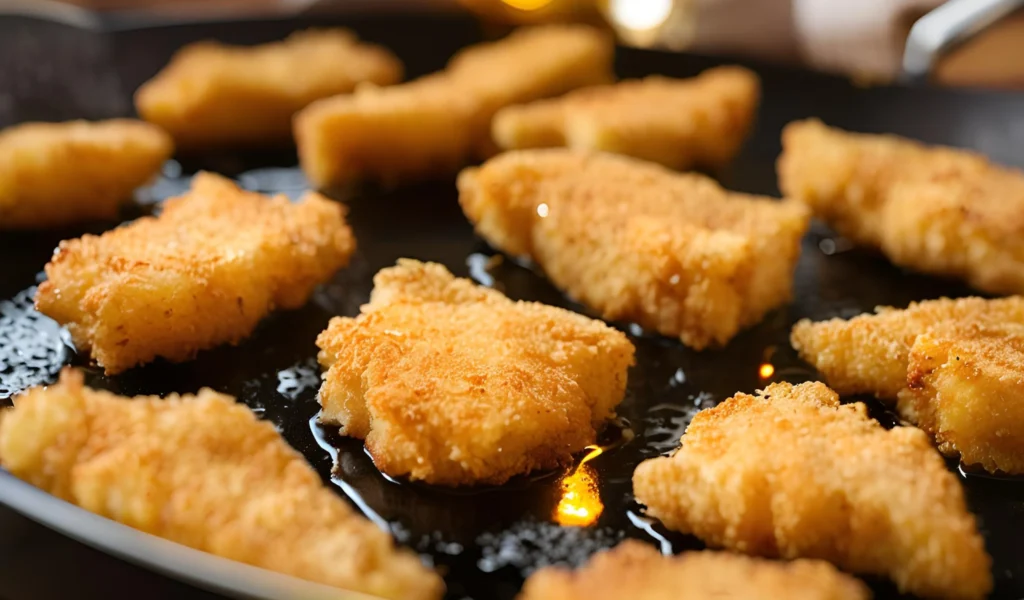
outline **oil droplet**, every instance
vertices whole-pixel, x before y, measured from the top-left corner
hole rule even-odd
[[[765,380],[770,379],[774,375],[775,371],[775,367],[770,363],[764,363],[760,365],[758,373],[760,378]]]
[[[561,497],[555,510],[554,519],[559,525],[585,527],[595,523],[602,513],[604,508],[597,486],[596,472],[587,463],[604,452],[603,448],[596,446],[588,446],[589,453],[585,455],[576,468],[563,478],[561,485]]]
[[[686,375],[682,368],[678,368],[675,372],[670,380],[669,385],[675,387],[686,383]]]

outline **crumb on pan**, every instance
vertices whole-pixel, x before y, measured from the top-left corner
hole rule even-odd
[[[717,168],[731,161],[749,132],[759,100],[759,81],[754,73],[742,67],[729,66],[710,69],[694,78],[674,79],[658,76],[577,90],[562,97],[504,108],[496,114],[492,124],[493,139],[503,149],[517,149],[562,146],[578,149],[613,152],[656,162],[675,169],[686,169],[698,166]]]
[[[454,276],[441,265],[404,259],[375,275],[371,299],[357,318],[335,317],[318,339],[320,364],[327,370],[320,393],[322,423],[341,426],[342,434],[363,439],[376,464],[385,474],[444,485],[501,484],[514,475],[560,466],[596,439],[596,430],[612,416],[624,393],[628,368],[633,362],[634,348],[625,335],[602,323],[562,309],[531,302],[513,302],[500,293]]]
[[[856,243],[881,250],[893,263],[927,273],[963,279],[977,289],[993,293],[1024,293],[1024,173],[992,164],[985,157],[969,151],[921,144],[898,136],[848,133],[811,120],[792,123],[783,130],[783,152],[778,161],[779,183],[784,195],[806,202],[818,217]]]
[[[759,321],[769,311],[789,301],[802,236],[808,225],[808,211],[801,204],[728,192],[703,175],[675,173],[657,165],[622,156],[561,149],[510,151],[474,168],[464,170],[458,180],[461,207],[480,235],[507,254],[533,259],[559,288],[610,320],[633,321],[650,330],[676,337],[695,349],[724,345],[740,330]]]
[[[189,360],[199,350],[225,343],[236,343],[251,333],[257,322],[275,308],[293,309],[303,305],[315,286],[346,264],[355,244],[341,205],[313,193],[294,205],[284,195],[272,198],[239,189],[233,182],[217,175],[200,172],[187,194],[166,201],[159,217],[145,217],[99,236],[89,235],[61,243],[46,268],[47,280],[40,285],[36,298],[37,310],[67,326],[78,349],[89,353],[110,375],[161,356],[172,361]]]
[[[292,115],[313,101],[330,96],[352,92],[358,84],[392,85],[402,79],[402,65],[394,55],[383,47],[359,41],[353,33],[344,29],[313,29],[294,33],[285,40],[251,47],[235,46],[209,41],[193,43],[178,51],[167,66],[137,91],[135,99],[138,112],[145,119],[167,130],[179,145],[187,148],[287,142],[290,137]]]
[[[501,41],[474,45],[456,54],[444,70],[406,84],[384,88],[363,85],[352,96],[340,96],[316,102],[295,116],[295,133],[302,169],[314,185],[324,187],[362,178],[395,180],[421,177],[453,171],[475,156],[486,156],[495,150],[489,131],[491,117],[503,106],[554,96],[576,88],[610,81],[613,46],[610,38],[595,29],[577,25],[550,25],[519,29]]]
[[[115,119],[97,122],[75,121],[60,123],[26,123],[0,130],[0,229],[41,229],[90,220],[115,219],[122,204],[131,199],[134,190],[154,177],[173,152],[173,145],[169,136],[153,125],[131,119]]]
[[[868,417],[864,404],[840,405],[837,394],[819,382],[799,385],[772,384],[755,396],[740,394],[695,416],[681,440],[682,446],[673,456],[647,460],[638,466],[633,479],[636,498],[648,506],[648,512],[676,531],[694,534],[712,546],[768,557],[824,559],[849,572],[889,576],[902,591],[929,598],[983,599],[991,589],[991,564],[973,516],[968,512],[959,483],[921,430],[905,426],[887,430]]]
[[[548,567],[535,573],[527,581],[517,600],[619,600],[625,598],[640,600],[659,600],[671,598],[682,598],[688,600],[720,600],[724,598],[741,598],[745,600],[867,600],[872,596],[866,586],[854,578],[840,572],[825,561],[805,560],[777,562],[723,552],[701,551],[666,557],[650,546],[635,540],[627,540],[610,550],[597,553],[588,564],[574,572],[561,567]]]
[[[196,395],[128,398],[83,387],[81,373],[65,369],[56,385],[31,389],[17,398],[15,408],[5,410],[0,425],[0,463],[15,476],[80,507],[137,529],[208,553],[317,582],[397,600],[441,598],[444,587],[439,575],[423,567],[415,554],[395,547],[389,535],[353,511],[346,502],[324,486],[318,475],[281,437],[270,423],[259,421],[248,408],[229,397],[204,388]]]

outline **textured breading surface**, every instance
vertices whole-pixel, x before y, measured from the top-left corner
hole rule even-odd
[[[673,79],[657,76],[610,85],[580,89],[560,98],[507,107],[496,114],[492,124],[493,139],[501,148],[511,149],[563,146],[579,149],[613,152],[653,161],[675,169],[686,169],[696,166],[719,167],[731,161],[749,132],[759,100],[759,83],[755,73],[740,67],[717,67],[691,79]]]
[[[402,66],[399,60],[383,47],[358,41],[353,33],[344,29],[298,31],[282,41],[249,47],[227,45],[211,41],[193,43],[179,50],[165,68],[136,92],[135,101],[139,115],[169,131],[180,146],[191,147],[281,143],[290,140],[292,115],[315,100],[352,92],[358,84],[365,82],[389,86],[401,80]]]
[[[622,332],[572,312],[532,302],[513,302],[498,292],[455,277],[439,264],[400,260],[397,266],[378,272],[370,301],[356,318],[336,317],[318,339],[320,365],[327,369],[320,395],[322,423],[341,425],[343,434],[363,439],[378,468],[385,473],[442,485],[499,484],[516,474],[555,467],[570,460],[572,454],[595,442],[596,433],[623,398],[628,368],[633,362],[634,348]]]
[[[0,229],[45,228],[93,219],[113,219],[124,202],[131,199],[132,192],[155,176],[174,150],[170,137],[156,126],[126,118],[98,122],[76,121],[61,123],[25,123],[0,131]]]
[[[854,134],[827,127],[816,121],[804,121],[788,125],[783,134],[784,151],[778,163],[780,186],[786,196],[802,200],[841,234],[860,244],[880,249],[893,263],[927,273],[960,278],[979,289],[994,293],[1024,293],[1024,173],[992,164],[976,153],[944,147],[931,147],[894,136]]]
[[[489,131],[491,118],[499,108],[561,94],[583,86],[611,81],[612,41],[602,33],[585,26],[554,25],[520,29],[500,41],[475,45],[456,54],[444,70],[406,84],[385,88],[361,87],[353,95],[335,97],[316,102],[296,116],[295,132],[302,168],[312,183],[321,187],[366,177],[389,180],[414,178],[453,171],[475,156],[487,156],[495,150]]]
[[[726,192],[712,180],[697,174],[677,174],[655,164],[620,156],[562,149],[510,151],[476,168],[464,169],[458,180],[461,207],[480,235],[505,253],[534,260],[557,286],[607,319],[637,322],[645,328],[676,337],[695,349],[724,345],[742,328],[756,323],[769,311],[788,301],[802,236],[808,225],[808,212],[802,204]]]
[[[78,349],[87,352],[111,374],[160,356],[176,362],[190,359],[197,351],[225,343],[236,343],[251,333],[258,321],[275,308],[290,309],[301,307],[316,286],[346,264],[356,242],[344,220],[344,207],[313,193],[295,205],[283,196],[272,198],[238,189],[230,180],[208,173],[198,174],[188,194],[166,201],[160,216],[143,218],[98,236],[89,235],[61,243],[45,269],[48,280],[40,285],[36,298],[37,309],[68,327]]]
[[[739,394],[717,406],[699,413],[686,430],[680,449],[672,456],[647,460],[638,466],[633,478],[635,497],[670,528],[700,537],[711,545],[762,556],[822,558],[849,572],[890,576],[902,591],[933,598],[982,599],[991,589],[990,561],[972,515],[967,510],[960,484],[921,430],[905,426],[886,430],[868,416],[864,404],[840,405],[838,396],[822,383],[772,384],[756,396]]]
[[[423,567],[414,553],[396,549],[389,535],[353,511],[345,501],[328,489],[297,452],[289,447],[270,423],[260,422],[248,409],[231,398],[204,388],[198,395],[129,398],[83,388],[81,374],[67,370],[57,385],[32,389],[15,399],[15,408],[4,411],[0,423],[0,463],[14,475],[50,493],[90,511],[148,533],[216,555],[325,584],[401,600],[441,598],[443,587],[440,577]]]
[[[598,553],[582,568],[574,572],[556,566],[543,569],[529,577],[517,600],[619,600],[627,598],[637,600],[720,600],[733,598],[747,600],[866,600],[872,596],[864,584],[822,561],[800,560],[784,563],[713,551],[689,552],[672,557],[665,557],[652,547],[636,540],[626,540],[611,550]]]

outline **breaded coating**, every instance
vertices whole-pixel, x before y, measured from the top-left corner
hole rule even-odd
[[[341,497],[325,487],[316,472],[284,442],[271,423],[262,422],[234,399],[205,388],[196,395],[128,398],[83,387],[81,374],[66,369],[57,385],[30,389],[15,400],[15,408],[4,411],[0,423],[0,463],[14,475],[58,497],[90,511],[132,527],[205,552],[320,583],[394,599],[440,599],[444,586],[439,576],[422,565],[414,553],[395,547],[389,535],[356,513]]]
[[[37,229],[60,226],[83,221],[116,218],[122,204],[131,199],[133,191],[157,175],[162,165],[173,153],[173,145],[169,136],[153,125],[131,119],[116,119],[96,122],[78,121],[59,123],[24,123],[0,131],[0,229]]]
[[[161,356],[172,361],[189,360],[200,350],[226,343],[236,343],[250,334],[259,320],[275,308],[292,309],[302,306],[317,285],[347,263],[355,244],[341,205],[313,193],[294,205],[284,195],[272,198],[239,189],[233,182],[216,175],[201,172],[186,195],[166,201],[159,217],[146,217],[98,236],[89,235],[61,243],[45,269],[48,280],[40,285],[36,298],[36,309],[67,326],[78,349],[89,353],[110,375]]]
[[[594,556],[587,565],[574,572],[558,567],[546,567],[528,578],[517,600],[620,600],[626,598],[637,600],[720,600],[732,598],[747,600],[866,600],[872,596],[863,583],[838,571],[827,562],[810,560],[798,560],[786,563],[758,559],[729,553],[708,551],[690,552],[672,557],[663,556],[651,546],[635,540],[626,540],[611,550],[601,552]]]
[[[912,303],[905,309],[878,307],[875,314],[860,315],[849,320],[835,319],[821,322],[801,321],[794,326],[791,336],[792,345],[800,354],[801,358],[815,367],[825,378],[830,386],[842,395],[872,394],[883,400],[893,400],[907,385],[909,353],[918,336],[939,325],[981,323],[1014,323],[1024,325],[1024,297],[1010,297],[990,300],[980,298],[942,299]]]
[[[565,146],[576,149],[612,152],[649,160],[679,170],[696,167],[720,167],[732,160],[750,130],[759,100],[759,81],[754,73],[742,67],[731,66],[709,69],[697,77],[686,79],[673,79],[657,76],[605,86],[585,88],[560,98],[507,107],[498,112],[492,123],[493,138],[501,148],[511,149]]]
[[[613,49],[612,40],[599,31],[580,25],[552,25],[519,29],[501,41],[475,45],[458,53],[444,70],[406,84],[385,88],[361,87],[352,96],[340,96],[316,102],[296,116],[295,132],[302,169],[313,184],[322,187],[364,178],[395,180],[415,178],[454,171],[472,158],[491,155],[495,148],[490,138],[490,122],[495,112],[504,106],[552,97],[583,86],[605,83],[613,79],[611,68]]]
[[[838,395],[817,381],[796,386],[786,383],[772,384],[755,396],[740,394],[695,416],[682,438],[682,446],[673,456],[650,459],[638,465],[633,478],[635,497],[669,528],[696,535],[711,545],[767,557],[824,559],[849,572],[891,577],[901,591],[929,598],[980,599],[992,589],[991,563],[972,515],[968,512],[960,485],[922,430],[906,426],[887,430],[868,416],[864,404],[839,405]]]
[[[512,151],[486,162],[483,166],[464,170],[458,180],[460,204],[479,234],[506,254],[533,259],[556,285],[609,320],[629,321],[679,339],[695,349],[724,345],[740,330],[759,321],[767,312],[788,301],[802,236],[808,225],[809,213],[802,204],[727,192],[703,175],[674,173],[658,165],[621,156],[560,149]]]
[[[356,318],[336,317],[318,339],[320,364],[327,370],[320,393],[322,423],[340,425],[342,434],[363,439],[378,468],[388,475],[444,485],[500,484],[516,475],[569,463],[572,454],[595,442],[596,432],[611,416],[624,394],[628,367],[633,364],[634,348],[625,335],[601,323],[562,309],[531,302],[514,302],[496,291],[453,276],[442,265],[404,260],[376,274],[370,301]]]
[[[137,111],[145,119],[169,131],[179,146],[193,149],[203,147],[231,147],[257,144],[272,145],[286,143],[290,139],[293,114],[316,100],[353,91],[362,82],[389,86],[401,81],[403,68],[397,57],[383,47],[358,41],[353,33],[344,29],[313,29],[294,33],[282,41],[250,47],[228,45],[212,41],[195,42],[178,51],[167,66],[137,90],[135,100]]]
[[[778,165],[780,187],[786,196],[805,201],[815,213],[840,233],[859,244],[879,249],[895,264],[927,273],[963,279],[975,288],[993,293],[1024,293],[1024,173],[992,164],[974,152],[942,147],[929,147],[897,136],[853,134],[826,127],[817,121],[791,123],[783,132],[783,152]]]

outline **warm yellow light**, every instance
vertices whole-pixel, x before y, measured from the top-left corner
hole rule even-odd
[[[649,30],[660,26],[666,22],[672,13],[674,6],[674,0],[609,0],[609,11],[614,22],[619,26],[631,30]]]
[[[549,207],[546,203],[542,203],[537,206],[536,213],[542,218],[548,217],[549,211]]]
[[[590,465],[586,463],[602,453],[603,449],[596,446],[588,446],[589,453],[583,458],[575,469],[563,478],[561,483],[562,495],[555,511],[554,520],[559,524],[565,526],[587,526],[593,524],[600,516],[604,509],[597,487],[596,474]]]
[[[526,11],[531,11],[538,10],[552,3],[553,0],[501,0],[507,5],[515,9]]]
[[[767,379],[772,377],[775,371],[774,366],[770,363],[765,363],[760,366],[759,370],[759,374],[762,379]]]

